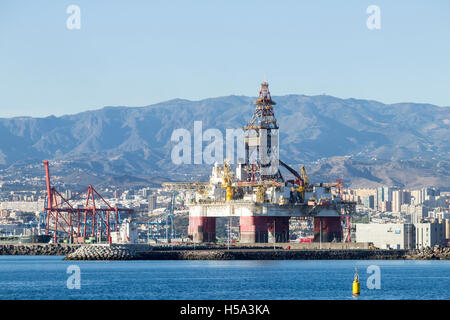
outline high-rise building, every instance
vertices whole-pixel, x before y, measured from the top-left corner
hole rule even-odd
[[[397,213],[401,212],[401,206],[403,203],[403,191],[401,190],[394,190],[392,193],[392,212],[396,212]]]
[[[152,194],[148,196],[148,211],[150,212],[156,209],[157,207],[157,195],[153,194]]]
[[[69,199],[72,198],[72,191],[70,190],[66,190],[65,193],[65,199]]]
[[[440,191],[438,189],[429,187],[427,187],[422,189],[421,189],[423,201],[432,200],[436,199],[434,198],[440,195]]]
[[[382,204],[384,201],[388,201],[391,202],[392,200],[392,193],[393,189],[390,187],[384,186],[376,189],[376,209],[380,211],[382,211]]]
[[[359,203],[364,204],[364,197],[367,196],[372,196],[375,202],[376,194],[376,189],[365,188],[363,189],[353,189],[354,199],[347,199],[349,200],[356,201]]]
[[[444,219],[443,222],[445,226],[445,237],[446,239],[450,239],[450,219]]]
[[[375,209],[374,208],[374,196],[372,195],[367,195],[363,197],[363,204],[365,208]]]
[[[409,191],[403,190],[402,193],[402,204],[409,204],[407,205],[411,204],[411,192]]]
[[[114,198],[118,199],[119,198],[121,197],[122,193],[120,190],[115,190],[114,193]]]
[[[391,201],[383,201],[381,204],[381,206],[380,211],[383,212],[391,212],[392,210],[392,208]]]
[[[392,196],[393,188],[389,187],[383,187],[384,199],[384,201],[390,201],[388,202],[392,201]]]
[[[381,204],[384,200],[383,195],[384,197],[383,191],[383,187],[379,187],[376,189],[375,202],[375,209],[380,210],[381,208]]]
[[[142,194],[143,197],[146,198],[148,197],[149,193],[149,189],[145,188],[141,190]]]
[[[424,199],[422,190],[415,190],[411,191],[411,204],[414,205],[418,205],[423,203]]]
[[[424,218],[428,217],[428,208],[422,205],[417,205],[413,207],[412,208],[411,214],[412,216],[412,223],[421,223]]]

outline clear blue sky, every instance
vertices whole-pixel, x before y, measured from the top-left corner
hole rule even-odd
[[[343,98],[361,98],[378,100],[385,103],[408,102],[430,103],[445,106],[450,106],[450,1],[362,1],[253,1],[249,0],[133,1],[92,0],[80,1],[33,1],[1,0],[0,5],[0,117],[62,115],[109,106],[143,106],[175,98],[196,100],[233,94],[255,96],[266,72],[272,95],[297,94],[315,95],[323,93]],[[381,8],[381,30],[368,30],[366,8],[373,3]],[[81,10],[81,30],[68,30],[66,7],[77,4]]]

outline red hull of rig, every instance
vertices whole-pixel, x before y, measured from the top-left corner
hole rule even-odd
[[[330,242],[334,240],[339,242],[342,241],[343,234],[343,230],[341,222],[343,218],[339,217],[314,217],[314,237],[313,242]]]
[[[253,243],[265,243],[269,241],[269,235],[274,236],[274,229],[276,242],[288,242],[289,236],[289,217],[273,217],[251,216],[247,217],[240,217],[240,238],[242,242]]]
[[[48,161],[44,159],[43,163],[45,167],[47,192],[47,206],[43,209],[47,212],[46,223],[46,233],[48,236],[53,226],[54,238],[55,244],[60,238],[72,240],[74,242],[83,242],[86,236],[93,236],[106,237],[108,243],[111,243],[111,230],[117,231],[118,227],[120,213],[132,214],[135,211],[128,209],[113,207],[90,185],[86,188],[69,199],[65,199],[55,188],[51,186],[50,174]],[[75,201],[79,201],[84,199],[84,206],[76,205],[72,203]]]
[[[189,222],[188,233],[193,241],[198,242],[216,242],[216,217],[189,217]]]

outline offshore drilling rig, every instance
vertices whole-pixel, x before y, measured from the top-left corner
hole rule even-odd
[[[272,100],[267,83],[265,80],[261,85],[258,99],[254,102],[256,106],[250,121],[244,128],[244,137],[245,159],[238,162],[234,172],[228,159],[222,165],[215,162],[209,182],[179,183],[163,183],[168,190],[191,190],[192,198],[187,204],[189,208],[189,221],[188,236],[194,242],[216,242],[216,217],[240,217],[240,243],[289,242],[289,221],[291,217],[314,218],[314,242],[333,242],[350,241],[350,217],[355,211],[355,203],[343,200],[343,182],[341,178],[334,183],[326,183],[310,184],[304,167],[298,172],[279,159],[279,130],[273,107],[276,103]],[[282,166],[293,175],[294,179],[286,179],[281,172]]]

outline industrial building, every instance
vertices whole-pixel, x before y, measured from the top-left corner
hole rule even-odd
[[[358,223],[355,224],[356,230],[356,242],[366,242],[373,243],[374,246],[381,249],[409,249],[425,247],[432,247],[436,245],[441,245],[445,243],[445,223],[432,222],[434,223],[421,223],[389,224],[380,224],[372,223],[368,224]]]
[[[373,243],[374,246],[381,249],[386,249],[390,248],[395,249],[411,249],[415,247],[414,230],[413,224],[381,224],[369,223],[371,224],[355,223],[356,231],[356,242],[364,242]]]

